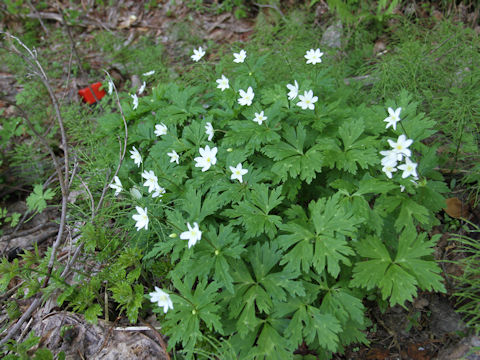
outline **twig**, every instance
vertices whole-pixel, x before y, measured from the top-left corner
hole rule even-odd
[[[258,7],[261,8],[271,8],[277,11],[281,16],[283,20],[285,20],[285,16],[281,10],[275,5],[269,4],[262,4],[256,3],[254,2],[253,4]]]
[[[429,54],[430,55],[436,51],[446,43],[452,38],[456,35],[455,33],[449,37],[442,42],[435,48],[430,51]]]
[[[21,333],[21,334],[17,341],[19,342],[17,343],[20,343],[22,339],[23,339],[30,327],[32,322],[34,321],[33,316],[28,322],[26,326]]]
[[[89,196],[91,208],[91,221],[93,222],[95,214],[95,203],[91,192],[88,186],[89,185],[86,185],[82,178],[79,176],[78,176],[87,193]]]
[[[65,278],[69,272],[71,267],[75,262],[83,248],[84,243],[82,241],[77,248],[75,250],[74,254],[70,260],[65,267],[60,277],[63,278]]]
[[[109,322],[109,301],[107,288],[108,284],[108,280],[105,285],[104,299],[105,303],[104,307],[105,315],[105,321]]]
[[[457,44],[449,49],[449,50],[435,59],[434,61],[437,62],[447,55],[453,51],[461,45],[463,44],[459,43]]]
[[[0,296],[0,301],[4,301],[3,300],[8,298],[14,293],[23,285],[25,281],[23,279],[21,282],[6,292]]]
[[[10,41],[10,47],[12,51],[27,62],[36,76],[38,76],[48,92],[55,112],[60,131],[64,157],[64,170],[63,175],[60,166],[52,149],[48,146],[52,159],[56,159],[54,163],[60,185],[62,196],[61,214],[59,228],[56,239],[52,246],[46,274],[42,284],[41,288],[47,287],[50,278],[53,270],[57,250],[63,238],[65,227],[67,211],[67,202],[69,191],[69,187],[67,182],[69,171],[69,155],[67,137],[58,101],[45,72],[42,66],[38,60],[36,51],[29,48],[18,38],[6,32],[0,31],[0,34],[4,34]],[[36,298],[31,304],[24,314],[10,330],[0,342],[0,346],[7,342],[18,330],[27,319],[28,319],[41,303],[41,298]],[[26,52],[28,56],[21,52],[11,41],[13,38]]]
[[[49,31],[48,30],[43,22],[42,18],[38,15],[38,11],[37,10],[33,5],[30,0],[27,0],[27,3],[30,8],[35,15],[37,15],[37,19],[38,19],[42,28],[47,36],[49,35]]]
[[[29,319],[32,315],[33,313],[41,303],[41,298],[36,298],[31,304],[27,310],[15,324],[10,329],[7,333],[1,341],[0,339],[0,346],[4,345],[7,341],[11,339],[21,327],[25,321]]]
[[[69,188],[71,187],[74,179],[74,177],[76,174],[76,172],[78,167],[78,163],[75,159],[73,170],[72,168],[72,171],[69,182]]]
[[[131,326],[123,327],[119,326],[121,327],[115,327],[114,330],[117,331],[123,331],[127,332],[132,331],[130,332],[148,331],[152,330],[151,327],[152,326]],[[162,328],[160,327],[156,327],[155,330],[159,330]]]
[[[64,100],[67,94],[68,87],[70,80],[71,69],[72,65],[73,55],[73,48],[70,53],[70,56],[68,64],[67,74],[67,78],[65,84],[65,89],[62,97],[61,100],[62,101]]]
[[[13,238],[26,236],[38,231],[46,227],[55,226],[57,225],[53,223],[45,223],[34,227],[30,229],[24,230],[20,232],[16,232],[16,234],[13,230],[12,232],[4,235],[3,238],[0,238],[1,240],[0,241],[6,241]]]

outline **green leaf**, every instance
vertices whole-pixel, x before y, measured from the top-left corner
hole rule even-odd
[[[337,319],[343,324],[345,324],[350,320],[352,320],[361,326],[364,322],[364,315],[365,309],[362,303],[362,300],[356,297],[348,290],[339,286],[335,286],[328,291],[323,298],[320,310],[324,313],[334,314]]]
[[[384,275],[379,284],[381,291],[382,297],[385,301],[389,297],[390,306],[393,306],[397,304],[403,305],[405,301],[413,301],[413,297],[418,293],[416,288],[417,282],[414,277],[407,272],[400,266],[396,264],[392,264]]]
[[[280,140],[280,135],[274,130],[265,126],[261,126],[250,120],[234,121],[230,121],[230,128],[225,135],[223,144],[224,146],[237,147],[245,146],[246,150],[257,150],[261,149],[263,145],[268,144],[275,143]]]
[[[430,223],[431,218],[431,214],[428,209],[413,200],[408,198],[404,198],[401,205],[400,212],[397,219],[395,223],[395,228],[399,233],[403,228],[414,225],[414,219],[418,220],[419,223],[426,225]]]
[[[392,261],[391,257],[387,249],[378,237],[369,236],[356,244],[356,248],[359,255],[365,258],[369,258],[370,260],[363,261],[355,263],[353,278],[349,286],[365,287],[368,291],[372,289],[380,283]]]
[[[53,190],[49,189],[46,190],[44,194],[43,190],[43,186],[40,184],[35,184],[34,187],[33,192],[27,197],[26,202],[29,211],[33,211],[42,212],[47,206],[46,200],[51,200],[55,195],[55,193]]]
[[[259,335],[257,342],[257,347],[252,350],[251,354],[255,354],[256,359],[263,357],[274,360],[282,360],[287,359],[291,357],[292,351],[289,341],[280,335],[278,331],[268,323],[265,323]]]
[[[87,308],[84,313],[86,321],[90,322],[91,323],[96,324],[98,320],[98,317],[101,316],[102,312],[102,308],[101,308],[100,304],[96,303]]]
[[[223,203],[219,194],[213,191],[209,191],[204,195],[201,191],[197,191],[193,186],[187,186],[187,189],[182,198],[177,201],[178,206],[184,211],[189,214],[189,219],[196,222],[200,223],[208,216],[215,213],[218,209],[222,207]]]
[[[244,244],[240,243],[240,237],[238,233],[233,231],[233,225],[225,226],[221,224],[217,232],[213,226],[210,226],[207,232],[203,235],[208,241],[201,241],[196,247],[194,258],[186,260],[186,268],[184,272],[187,276],[197,276],[201,279],[203,277],[213,273],[213,279],[221,286],[226,288],[230,293],[234,293],[231,262],[240,259],[241,254],[245,252]],[[202,264],[202,267],[199,269],[197,264]]]
[[[281,142],[271,145],[266,146],[262,149],[263,153],[275,161],[272,171],[280,176],[282,180],[286,180],[289,176],[294,178],[299,175],[301,179],[309,183],[316,177],[316,173],[321,171],[323,163],[322,158],[322,154],[318,146],[313,146],[304,152],[306,134],[306,130],[300,122],[296,129],[292,127],[285,127],[284,137],[287,142]]]
[[[269,192],[269,188],[267,184],[252,185],[252,189],[247,195],[247,199],[234,206],[230,209],[225,210],[224,214],[235,220],[232,224],[243,224],[246,229],[245,235],[249,238],[265,233],[272,237],[276,234],[278,228],[282,221],[281,217],[277,215],[272,215],[269,213],[283,201],[283,196],[281,196],[282,187],[280,186]]]
[[[364,287],[368,290],[378,286],[385,301],[388,297],[391,306],[398,304],[403,305],[405,301],[412,301],[417,292],[417,285],[427,290],[445,291],[440,274],[440,270],[433,260],[426,260],[421,258],[430,255],[433,251],[433,243],[425,240],[425,235],[417,235],[414,227],[409,227],[400,235],[398,250],[394,261],[383,244],[378,237],[368,237],[357,244],[358,253],[369,260],[358,262],[354,268],[353,278],[349,285],[353,286]]]
[[[47,349],[43,348],[41,348],[35,351],[35,355],[33,358],[33,360],[53,360],[53,355],[51,351]]]
[[[179,278],[174,275],[171,280],[181,295],[172,294],[171,298],[174,306],[173,310],[167,311],[165,324],[166,334],[170,335],[169,348],[172,349],[177,343],[181,343],[188,356],[192,354],[198,341],[203,338],[200,328],[201,323],[210,330],[214,330],[222,334],[223,330],[219,315],[220,308],[217,302],[219,285],[215,282],[208,283],[204,281],[200,281],[194,287],[194,278],[186,279],[183,283]],[[180,327],[183,331],[177,331]],[[189,336],[182,336],[187,333]],[[159,309],[156,311],[163,311]]]
[[[301,270],[307,274],[313,264],[315,233],[308,228],[306,224],[302,225],[291,222],[281,226],[281,230],[288,233],[286,234],[282,234],[277,238],[280,247],[284,249],[290,249],[280,262],[281,265],[287,264],[286,268],[290,270],[299,272]]]
[[[293,315],[285,331],[285,336],[293,343],[299,346],[304,339],[308,345],[317,344],[333,352],[337,350],[338,342],[338,335],[342,329],[340,323],[332,314],[325,314],[318,308],[300,303]]]
[[[354,120],[348,123],[346,122],[339,127],[338,133],[342,141],[345,150],[352,148],[355,142],[360,136],[364,131],[364,125],[363,120]]]
[[[407,229],[401,235],[399,239],[399,246],[395,262],[399,264],[415,277],[420,287],[424,290],[433,291],[446,292],[443,282],[443,278],[440,274],[441,270],[437,264],[431,259],[426,261],[420,258],[433,255],[435,243],[434,240],[426,241],[427,233],[418,234],[420,235],[415,234],[415,230]]]
[[[340,193],[328,199],[322,198],[316,202],[312,201],[309,205],[310,218],[307,222],[303,221],[298,224],[295,220],[281,227],[282,232],[288,233],[279,236],[279,244],[287,252],[281,264],[287,263],[287,268],[298,271],[301,265],[304,272],[311,266],[313,266],[319,274],[326,268],[331,275],[335,277],[339,274],[341,262],[347,265],[351,264],[347,256],[354,255],[353,251],[347,243],[346,236],[354,236],[357,230],[357,226],[362,222],[362,218],[357,217],[349,210],[339,202]]]
[[[341,170],[344,170],[353,174],[357,173],[358,168],[366,169],[370,166],[379,163],[377,152],[375,148],[377,141],[374,137],[360,137],[364,130],[364,121],[360,119],[349,122],[344,122],[339,129],[339,134],[343,144],[343,149],[337,144],[330,144],[325,154],[326,162],[330,164],[330,167],[335,167]]]
[[[421,204],[433,212],[437,212],[446,207],[446,201],[442,193],[446,193],[450,191],[444,182],[436,181],[428,181],[425,186],[419,186],[417,190],[417,195],[418,196],[414,197],[415,201]]]
[[[376,178],[368,177],[364,177],[359,183],[358,189],[355,193],[355,195],[376,194],[384,194],[398,187],[398,185],[394,184],[392,181],[382,180]]]

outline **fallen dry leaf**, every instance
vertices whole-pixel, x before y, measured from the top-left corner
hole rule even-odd
[[[462,202],[461,200],[455,197],[451,198],[446,199],[446,203],[447,205],[445,209],[444,209],[447,214],[451,217],[456,218],[467,218],[469,214],[467,208]]]
[[[427,350],[423,347],[422,348],[422,344],[409,344],[408,346],[407,353],[409,357],[413,360],[427,360],[431,359],[431,356]]]
[[[372,348],[367,352],[366,359],[371,360],[383,360],[387,358],[390,354],[389,350],[388,349]]]

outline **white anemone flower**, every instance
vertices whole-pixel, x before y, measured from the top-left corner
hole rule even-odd
[[[387,177],[391,179],[393,175],[392,176],[392,172],[396,172],[397,170],[397,168],[396,167],[391,165],[392,164],[387,164],[383,166],[382,170],[386,175]]]
[[[148,192],[150,193],[154,191],[159,187],[158,183],[158,179],[152,170],[146,171],[148,170],[144,170],[144,172],[140,175],[146,180],[143,185],[147,187],[148,187]]]
[[[199,226],[197,222],[194,222],[194,227],[191,227],[190,223],[187,223],[188,231],[186,231],[180,234],[180,239],[184,240],[188,240],[188,248],[189,248],[193,246],[200,240],[201,240],[202,233],[199,229]]]
[[[320,50],[319,48],[315,49],[311,49],[307,51],[305,56],[303,56],[307,59],[306,64],[310,64],[314,65],[317,63],[321,63],[322,61],[321,57],[323,54]]]
[[[313,92],[314,91],[310,90],[304,92],[304,95],[300,95],[298,96],[301,101],[297,102],[297,106],[299,106],[304,110],[308,109],[312,110],[316,109],[315,108],[314,102],[315,104],[318,100],[318,96],[313,96]]]
[[[133,159],[135,164],[139,167],[142,162],[142,158],[138,150],[137,150],[134,145],[130,151],[131,155],[130,158]]]
[[[222,77],[221,78],[216,80],[217,84],[218,84],[217,87],[218,88],[223,92],[225,90],[229,88],[229,82],[228,78],[226,78],[222,73]]]
[[[208,141],[211,141],[214,135],[214,130],[212,125],[211,122],[207,122],[205,126],[206,133],[208,136]]]
[[[407,148],[413,143],[413,139],[407,139],[405,135],[403,134],[398,137],[397,143],[392,140],[388,139],[388,141],[393,150],[397,155],[397,158],[400,162],[403,158],[403,156],[408,157],[412,156],[411,155],[411,151]]]
[[[242,50],[238,53],[234,53],[233,55],[235,59],[233,61],[236,63],[243,63],[245,59],[247,54],[245,50]]]
[[[411,175],[415,178],[419,177],[417,175],[416,169],[417,167],[417,163],[412,162],[409,157],[406,157],[405,160],[405,164],[400,165],[399,164],[398,169],[403,170],[402,177],[402,178],[406,178]]]
[[[396,126],[399,121],[401,121],[400,114],[402,108],[400,107],[395,110],[389,107],[388,110],[389,116],[383,120],[385,121],[383,122],[387,122],[386,128],[388,129],[391,125],[395,131],[396,130]]]
[[[170,298],[169,294],[168,294],[159,288],[155,286],[155,290],[156,291],[149,293],[150,299],[152,303],[157,303],[158,306],[163,308],[164,313],[167,313],[168,309],[172,309],[173,311],[173,304]]]
[[[111,183],[110,185],[109,183],[109,187],[115,190],[115,196],[118,196],[121,191],[123,191],[123,187],[121,182],[118,176],[115,176],[114,178],[115,184]]]
[[[137,231],[138,231],[143,228],[148,231],[148,226],[149,220],[146,206],[143,210],[140,206],[136,206],[137,214],[135,214],[131,217],[136,221],[135,227],[136,225]]]
[[[136,110],[138,106],[138,98],[136,94],[132,94],[134,95],[129,95],[132,97],[133,101],[133,110]]]
[[[157,183],[152,194],[152,198],[163,197],[163,193],[164,195],[166,192],[166,190],[162,187],[157,184],[159,183]]]
[[[246,105],[246,106],[250,106],[251,105],[255,94],[254,93],[252,87],[248,87],[247,91],[245,93],[245,91],[241,89],[239,90],[240,98],[238,99],[238,103],[243,106]]]
[[[255,113],[255,119],[254,117],[253,121],[259,123],[257,124],[262,125],[263,121],[267,120],[268,118],[268,117],[264,115],[264,111],[259,112],[261,113]]]
[[[288,97],[289,100],[293,100],[298,96],[299,86],[297,81],[295,80],[294,79],[294,84],[287,84],[286,86],[288,89],[289,90]]]
[[[194,158],[195,163],[196,161],[195,167],[201,167],[203,172],[207,171],[211,166],[216,164],[217,158],[216,160],[216,155],[218,150],[217,147],[212,148],[212,149],[207,145],[206,144],[205,148],[200,148],[199,151],[201,157],[198,157]]]
[[[146,83],[145,80],[139,89],[138,92],[139,96],[140,95],[143,93],[146,87]]]
[[[109,80],[108,83],[108,94],[111,95],[113,91],[114,85],[113,81],[111,80]]]
[[[241,184],[243,181],[243,175],[247,174],[248,173],[248,169],[243,169],[241,163],[238,163],[236,167],[229,166],[231,172],[232,170],[231,180],[233,180],[237,179]]]
[[[201,48],[203,47],[199,47],[198,50],[196,49],[193,50],[194,54],[191,57],[193,61],[197,62],[205,55],[205,51]]]
[[[151,70],[151,71],[146,72],[141,75],[145,76],[150,76],[154,74],[155,74],[155,70]]]
[[[156,124],[155,126],[155,130],[154,132],[156,136],[159,136],[166,135],[168,130],[167,126],[163,123],[159,124]]]
[[[385,151],[380,151],[380,154],[384,156],[381,161],[381,164],[384,165],[390,165],[394,167],[397,165],[398,157],[397,153],[393,150],[387,150]]]
[[[179,156],[175,150],[172,150],[172,152],[166,154],[170,157],[170,162],[177,162],[175,163],[179,164]]]

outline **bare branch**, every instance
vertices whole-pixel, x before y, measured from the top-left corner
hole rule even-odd
[[[69,175],[69,153],[66,133],[58,101],[45,72],[37,57],[37,53],[35,49],[32,50],[28,47],[18,38],[6,32],[0,31],[0,34],[4,34],[10,42],[10,50],[25,60],[34,74],[38,76],[48,92],[51,101],[54,108],[61,135],[61,143],[63,148],[64,158],[64,169],[62,174],[59,161],[43,136],[34,131],[34,133],[47,148],[54,163],[59,180],[62,195],[60,223],[55,242],[53,243],[50,258],[48,263],[47,272],[41,287],[43,288],[47,287],[54,266],[57,250],[63,238],[65,227],[67,211],[67,203],[69,191],[69,185],[68,181]],[[41,303],[41,299],[37,298],[31,304],[29,308],[0,342],[0,346],[5,343],[19,330],[22,325],[32,314]],[[15,40],[23,49],[27,55],[26,55],[15,46],[11,40]],[[32,124],[27,119],[30,126]]]

